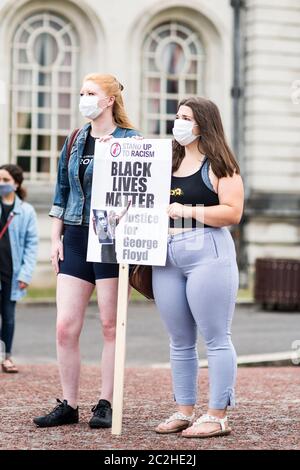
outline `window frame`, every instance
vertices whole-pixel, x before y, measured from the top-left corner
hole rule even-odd
[[[79,39],[73,23],[64,16],[56,12],[49,11],[45,12],[36,12],[27,16],[16,28],[13,36],[11,52],[12,62],[10,95],[11,99],[10,136],[10,154],[12,163],[20,163],[20,158],[26,158],[30,164],[30,171],[23,171],[27,180],[34,181],[55,179],[57,171],[57,163],[61,148],[61,143],[72,129],[76,127],[78,92]],[[56,40],[58,53],[53,63],[46,65],[39,64],[33,50],[35,42],[40,34],[50,34]],[[18,143],[24,134],[30,136],[30,144],[25,142],[20,150]],[[30,116],[30,123],[20,123],[20,113]],[[42,74],[50,76],[50,83],[46,84],[40,81]],[[42,126],[39,116],[48,116],[48,123]],[[48,96],[50,102],[40,105],[39,100]],[[45,146],[50,142],[47,149],[39,148],[38,143],[43,141]],[[47,171],[39,171],[39,166],[48,165]],[[23,52],[24,62],[19,62],[20,51]],[[66,107],[61,107],[60,103],[62,99],[66,99]],[[69,124],[62,128],[63,116],[68,119],[64,122]],[[70,63],[61,64],[64,59],[70,58]],[[27,38],[23,42],[22,36],[27,34]],[[26,102],[26,93],[28,93],[29,102]],[[26,72],[28,82],[24,81]],[[64,76],[60,74],[69,74]]]
[[[174,120],[176,112],[172,113],[168,112],[167,105],[167,100],[176,100],[177,102],[186,97],[204,95],[205,93],[205,69],[206,57],[204,44],[199,32],[184,22],[172,20],[173,21],[165,21],[159,24],[150,31],[144,41],[142,52],[142,86],[141,97],[142,95],[141,117],[143,132],[150,138],[160,137],[165,138],[171,135],[167,128],[167,122]],[[171,43],[175,43],[179,45],[185,55],[185,63],[182,70],[175,73],[169,73],[164,69],[164,65],[161,60],[164,49]],[[178,82],[178,92],[168,92],[167,85],[170,80],[174,80]],[[151,79],[160,81],[160,89],[156,91],[150,90],[148,85]],[[150,112],[148,107],[151,100],[155,100],[159,101],[159,110],[156,112]],[[196,83],[195,93],[187,92],[186,82],[190,80]],[[153,121],[159,124],[159,132],[152,132],[148,121]],[[187,71],[192,61],[196,62],[196,69],[195,73]],[[149,70],[149,61],[151,60],[156,69]],[[194,54],[190,52],[190,45],[193,45],[195,52]],[[157,43],[156,48],[153,47],[153,42]]]

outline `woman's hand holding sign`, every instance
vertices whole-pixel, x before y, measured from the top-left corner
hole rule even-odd
[[[106,135],[105,135],[101,137],[100,137],[96,139],[100,141],[98,142],[103,142],[105,143],[109,141],[113,138],[113,135],[109,134],[108,134]],[[134,136],[130,137],[137,140],[141,140],[145,138],[142,136],[136,135]]]
[[[175,220],[181,218],[191,218],[192,216],[192,209],[194,209],[190,206],[186,206],[182,204],[176,202],[171,204],[170,204],[167,209],[168,216]]]

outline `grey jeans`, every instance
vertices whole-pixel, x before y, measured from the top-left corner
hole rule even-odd
[[[166,266],[153,266],[153,288],[155,301],[170,338],[170,355],[174,396],[178,405],[195,405],[197,397],[198,373],[197,329],[206,342],[208,362],[210,393],[209,408],[222,409],[235,406],[235,396],[234,389],[236,378],[236,354],[231,339],[231,327],[238,287],[238,270],[234,242],[227,227],[217,228],[205,227],[168,237],[168,249]]]

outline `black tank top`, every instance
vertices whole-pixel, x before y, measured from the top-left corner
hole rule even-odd
[[[172,176],[171,181],[171,188],[170,203],[177,202],[184,205],[196,206],[197,205],[210,206],[219,205],[219,201],[218,194],[213,189],[210,181],[208,177],[209,161],[206,156],[199,170],[195,173],[186,177],[182,177]],[[178,228],[195,228],[203,225],[195,219],[179,219],[175,220],[171,218],[169,220],[169,226]],[[211,226],[204,224],[206,228]]]

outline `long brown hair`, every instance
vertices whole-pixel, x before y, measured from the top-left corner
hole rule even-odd
[[[0,165],[0,170],[6,170],[18,185],[16,192],[16,193],[22,201],[23,200],[25,199],[27,194],[26,190],[22,187],[23,180],[24,180],[22,168],[18,165],[14,164],[5,164],[1,166]]]
[[[184,99],[180,102],[178,107],[184,105],[192,109],[195,121],[200,130],[200,135],[198,139],[198,150],[206,155],[210,162],[214,174],[219,178],[228,176],[233,176],[234,173],[240,174],[240,169],[235,157],[226,140],[223,127],[220,113],[218,107],[211,101],[202,97],[192,97]],[[173,141],[173,173],[178,169],[185,155],[185,149],[177,141]]]
[[[115,100],[113,106],[113,116],[115,121],[117,125],[123,128],[134,129],[135,128],[130,121],[125,110],[124,104],[121,92],[124,88],[122,84],[112,75],[108,74],[103,74],[93,73],[85,76],[83,81],[91,81],[95,83],[109,96],[114,96]]]

